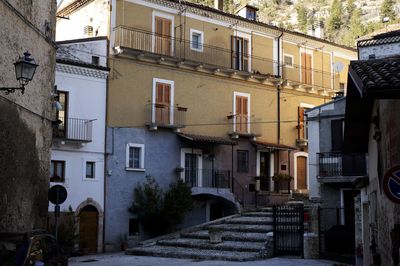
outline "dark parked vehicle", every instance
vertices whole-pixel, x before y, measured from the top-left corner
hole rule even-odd
[[[50,266],[64,266],[68,265],[68,257],[61,253],[56,243],[56,239],[52,235],[48,234],[43,231],[35,231],[28,233],[0,233],[0,266],[43,266],[41,265]]]

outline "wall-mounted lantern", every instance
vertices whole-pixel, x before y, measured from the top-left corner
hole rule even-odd
[[[29,52],[25,52],[23,56],[18,59],[14,64],[15,68],[15,72],[17,81],[19,81],[20,87],[0,87],[0,90],[5,92],[7,94],[15,92],[15,90],[21,90],[22,95],[24,93],[25,87],[32,79],[38,66],[33,58],[30,57],[31,54]]]

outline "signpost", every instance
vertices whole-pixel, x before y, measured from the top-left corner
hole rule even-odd
[[[383,182],[383,189],[386,195],[391,201],[395,203],[400,204],[400,165],[393,167],[388,171],[384,177]]]
[[[49,201],[55,205],[54,211],[55,213],[55,227],[56,225],[55,233],[55,237],[58,242],[58,218],[60,215],[60,204],[64,203],[67,197],[67,191],[64,186],[59,185],[55,185],[50,188],[48,192],[48,197]]]

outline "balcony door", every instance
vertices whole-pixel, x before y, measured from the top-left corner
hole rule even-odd
[[[171,35],[172,31],[172,21],[169,19],[164,18],[160,17],[155,17],[155,53],[169,56],[171,55],[172,45],[172,39]]]
[[[61,109],[57,110],[56,117],[57,115],[57,120],[58,120],[62,123],[60,123],[55,131],[55,136],[61,138],[67,138],[67,134],[68,110],[68,92],[62,91],[58,91],[58,101],[61,105]]]
[[[301,61],[302,79],[302,83],[312,85],[312,58],[311,54],[309,54],[302,52],[301,55]]]
[[[172,124],[171,117],[171,85],[169,84],[157,82],[156,84],[155,111],[155,120],[156,124],[161,125],[165,125]]]
[[[235,98],[236,107],[235,114],[235,127],[236,125],[235,131],[239,133],[245,133],[243,134],[249,133],[249,105],[249,100],[247,96],[236,95]]]
[[[193,187],[202,187],[202,150],[199,149],[183,148],[181,150],[181,166],[184,170],[181,176],[185,183]]]
[[[248,71],[249,69],[249,61],[248,44],[248,40],[244,38],[235,36],[231,37],[232,59],[232,68],[238,70],[244,71]]]

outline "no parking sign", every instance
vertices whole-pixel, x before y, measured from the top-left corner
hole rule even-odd
[[[388,171],[384,177],[383,182],[383,188],[386,195],[392,202],[400,204],[400,165],[392,168]]]

